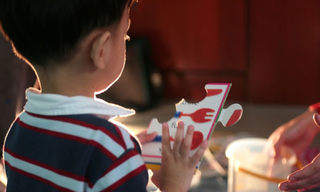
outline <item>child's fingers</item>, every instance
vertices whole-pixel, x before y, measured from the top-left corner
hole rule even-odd
[[[147,130],[146,130],[142,132],[136,135],[136,136],[140,142],[141,144],[145,144],[144,143],[152,141],[157,135],[157,133],[155,132],[149,134],[148,135]]]
[[[202,156],[203,156],[204,152],[208,145],[208,141],[206,139],[201,145],[194,155],[190,158],[190,162],[192,166],[198,165],[197,164]]]
[[[189,125],[187,129],[186,135],[183,141],[181,148],[181,155],[184,159],[185,158],[189,159],[189,154],[192,141],[194,130],[194,126],[190,125]]]
[[[174,154],[180,154],[181,146],[184,136],[184,124],[181,120],[180,122],[179,120],[177,130],[175,136],[173,147],[173,150]]]
[[[162,156],[165,156],[165,152],[169,152],[171,151],[170,140],[169,127],[167,123],[163,123],[162,126]]]

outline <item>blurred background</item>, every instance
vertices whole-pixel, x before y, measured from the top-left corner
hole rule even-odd
[[[297,105],[314,103],[320,100],[320,81],[318,77],[320,70],[320,1],[280,0],[261,1],[249,0],[205,0],[193,1],[189,0],[159,1],[142,0],[131,9],[132,24],[129,34],[132,38],[141,37],[147,38],[151,46],[151,53],[154,64],[160,70],[163,81],[165,99],[179,99],[183,97],[190,100],[198,101],[206,95],[202,87],[208,82],[229,82],[233,84],[228,100],[249,102],[254,103],[291,104]]]
[[[243,0],[205,0],[193,1],[189,0],[160,1],[141,0],[132,7],[130,15],[132,23],[128,34],[132,37],[127,46],[127,64],[123,75],[108,92],[100,95],[103,99],[136,109],[138,113],[161,107],[165,104],[169,104],[171,111],[168,116],[174,113],[174,104],[184,98],[189,102],[199,102],[207,95],[204,89],[205,83],[233,83],[227,99],[227,103],[237,102],[244,106],[244,119],[246,114],[246,110],[254,115],[258,113],[255,109],[270,110],[270,114],[262,115],[269,117],[271,113],[275,116],[270,123],[276,122],[264,135],[268,134],[278,125],[306,110],[309,105],[319,101],[320,95],[320,79],[318,75],[320,71],[320,1],[316,0],[303,1],[297,0],[275,0],[265,1]],[[2,111],[0,129],[0,135],[2,139],[15,116],[21,111],[25,101],[24,92],[26,88],[34,85],[35,77],[30,67],[15,57],[8,42],[1,35],[0,40],[0,62],[1,78],[0,89],[1,93],[0,104]],[[254,120],[258,119],[261,125],[261,118],[249,116]],[[156,117],[161,110],[151,114]],[[146,126],[149,119],[141,123]],[[285,110],[278,116],[277,111]],[[274,119],[279,118],[279,122]]]

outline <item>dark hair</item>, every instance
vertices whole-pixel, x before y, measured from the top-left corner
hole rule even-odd
[[[75,52],[80,39],[87,35],[95,29],[117,25],[120,21],[126,5],[131,6],[132,0],[0,0],[0,28],[6,38],[11,41],[13,48],[18,56],[22,57],[31,63],[35,63],[39,65],[43,65],[47,62],[53,61],[57,62],[67,60],[71,54]]]

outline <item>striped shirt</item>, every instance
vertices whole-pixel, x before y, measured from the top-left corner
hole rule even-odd
[[[35,89],[27,90],[27,101],[25,109],[13,123],[7,135],[4,147],[4,156],[6,172],[8,179],[7,192],[15,191],[19,192],[28,191],[36,192],[41,191],[75,191],[79,192],[104,191],[146,191],[146,186],[148,182],[148,174],[144,163],[140,155],[140,146],[136,139],[121,125],[110,119],[118,115],[127,115],[133,112],[118,106],[84,97],[66,97],[59,95],[37,93]]]

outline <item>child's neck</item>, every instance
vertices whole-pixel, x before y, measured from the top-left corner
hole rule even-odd
[[[84,96],[94,98],[95,96],[95,92],[96,88],[94,82],[90,77],[93,76],[82,72],[79,68],[73,67],[71,65],[71,70],[70,67],[66,67],[63,69],[57,68],[59,69],[49,69],[37,68],[37,73],[40,80],[41,90],[43,94],[48,93],[53,94],[57,94],[71,97],[72,96]]]
[[[70,83],[58,81],[59,82],[46,82],[42,80],[41,83],[41,91],[43,94],[48,93],[53,94],[57,94],[71,97],[74,96],[84,96],[92,98],[96,97],[95,96],[95,92],[91,90],[89,89],[91,88],[85,88],[85,86],[78,86],[68,84]],[[62,86],[58,86],[62,83],[65,84]]]
[[[51,94],[57,94],[70,97],[75,96],[84,96],[92,98],[96,97],[95,96],[94,92],[90,92],[83,89],[79,89],[74,87],[63,86],[65,87],[49,86],[43,85],[41,89],[42,94],[50,93]]]

